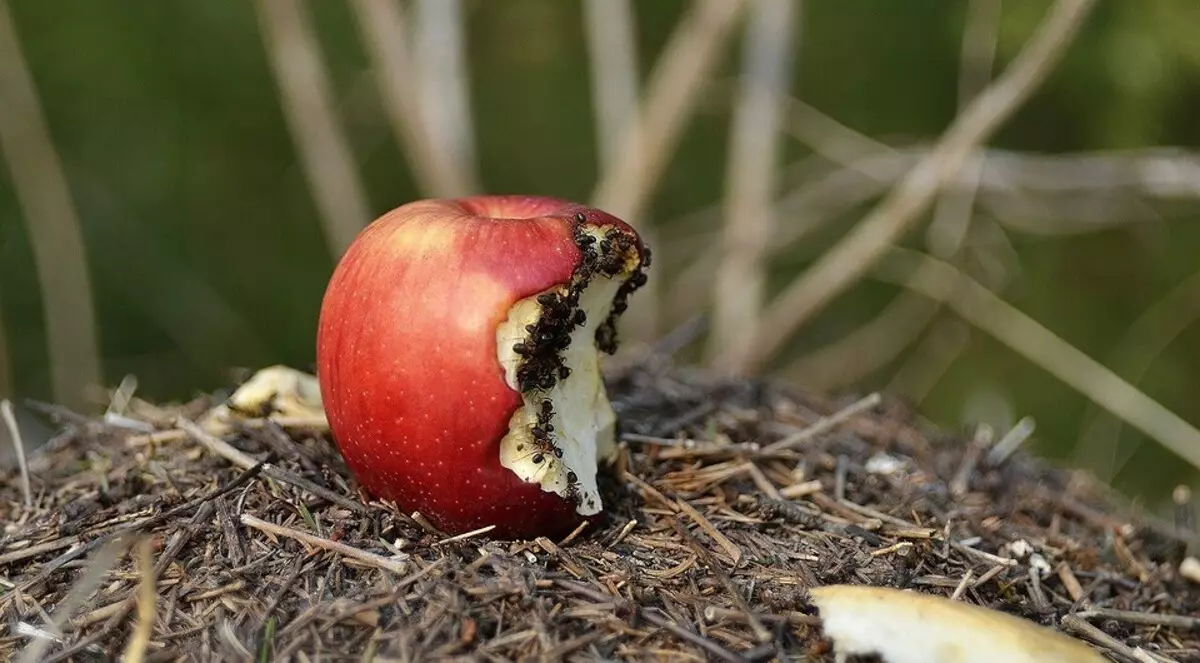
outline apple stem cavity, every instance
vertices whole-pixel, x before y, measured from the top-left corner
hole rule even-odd
[[[570,501],[579,515],[592,516],[603,510],[597,483],[598,463],[612,459],[615,453],[615,416],[604,387],[598,353],[614,354],[618,348],[617,323],[628,306],[628,297],[646,283],[650,256],[648,247],[639,247],[636,236],[620,228],[589,224],[586,215],[577,212],[573,217],[572,237],[582,257],[569,282],[516,302],[497,331],[498,358],[510,387],[521,393],[523,403],[510,418],[509,431],[500,444],[500,463],[525,481]]]

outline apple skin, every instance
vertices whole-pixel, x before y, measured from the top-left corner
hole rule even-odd
[[[569,281],[583,256],[572,237],[572,220],[581,213],[589,224],[614,227],[637,236],[630,226],[606,213],[560,199],[529,196],[484,196],[454,200],[425,200],[406,204],[380,217],[361,232],[338,263],[322,302],[317,339],[317,362],[323,402],[334,438],[351,471],[370,494],[396,502],[406,512],[419,511],[441,530],[454,535],[494,524],[490,537],[523,538],[563,535],[584,520],[569,501],[519,477],[500,463],[498,446],[523,398],[507,384],[497,353],[496,330],[515,302]]]

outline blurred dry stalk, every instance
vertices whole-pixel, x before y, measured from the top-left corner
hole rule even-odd
[[[657,185],[699,100],[701,88],[714,67],[744,5],[744,0],[697,0],[676,28],[653,70],[637,117],[624,131],[620,159],[602,174],[592,198],[595,205],[637,225],[651,194]]]
[[[585,32],[589,53],[591,92],[596,126],[600,172],[608,172],[617,166],[622,156],[621,151],[625,128],[633,125],[637,118],[638,106],[638,56],[633,10],[629,0],[584,0]],[[622,319],[622,330],[634,339],[649,340],[657,336],[660,285],[658,279],[651,279],[639,295],[643,305],[628,311]],[[638,224],[643,240],[653,248],[658,248],[657,237],[651,220],[644,215]]]
[[[947,179],[964,164],[979,144],[988,138],[1028,97],[1058,61],[1093,5],[1095,0],[1058,0],[1034,35],[1002,75],[959,115],[928,157],[910,171],[893,191],[832,249],[824,254],[807,273],[785,288],[765,315],[761,331],[754,343],[755,352],[739,367],[741,371],[755,371],[788,340],[796,329],[861,278],[878,258],[928,207]]]
[[[419,81],[409,43],[407,21],[397,0],[352,0],[350,4],[360,33],[373,64],[384,107],[396,138],[412,170],[419,188],[429,197],[457,197],[471,194],[478,189],[466,165],[456,160],[453,154],[444,150],[434,141],[429,122],[415,92]]]
[[[786,369],[785,373],[825,389],[840,388],[856,382],[893,360],[921,336],[938,315],[941,306],[911,291],[902,291],[876,318],[827,346],[801,358]],[[960,186],[944,189],[935,206],[933,219],[927,229],[926,244],[932,256],[958,264],[965,256],[961,256],[971,225],[985,158],[967,159],[958,179]],[[962,112],[989,82],[994,63],[1002,6],[1001,0],[970,0],[962,39],[959,74],[958,113]],[[945,339],[970,333],[956,318],[938,321],[937,326],[955,328],[925,336],[925,344],[894,376],[889,388],[919,403],[927,392],[917,393],[912,388],[933,383],[922,371],[931,376],[943,374],[967,345],[966,341],[950,344],[940,343]]]
[[[52,634],[61,635],[75,614],[108,577],[109,571],[115,567],[125,553],[131,542],[130,537],[118,535],[105,541],[85,564],[83,571],[66,596],[52,607],[53,615],[48,615],[42,610],[43,628]],[[55,642],[49,638],[32,638],[22,651],[15,663],[37,663],[46,659],[44,653]]]
[[[702,87],[714,67],[744,5],[744,0],[696,0],[674,31],[651,74],[637,113],[623,130],[617,159],[603,171],[592,197],[592,204],[628,221],[641,231],[645,209],[698,103]],[[630,319],[631,328],[657,329],[661,303],[657,293],[660,286],[648,286],[639,295],[642,299],[639,316],[647,316],[650,321]]]
[[[157,608],[158,594],[156,589],[157,581],[153,560],[154,537],[145,536],[140,539],[136,548],[138,572],[140,576],[137,598],[137,618],[133,633],[127,642],[124,663],[142,663],[145,659],[157,616]]]
[[[258,0],[256,6],[268,57],[279,90],[282,108],[308,184],[316,201],[327,242],[335,256],[340,256],[359,232],[371,218],[367,196],[346,137],[337,115],[317,36],[303,0]]]
[[[638,53],[633,10],[628,0],[584,0],[585,32],[588,45],[591,89],[598,140],[599,161],[602,173],[615,168],[621,157],[623,130],[635,121],[638,101]]]
[[[1200,469],[1200,431],[1108,369],[1001,299],[989,289],[961,272],[952,265],[921,253],[892,247],[886,250],[872,270],[874,276],[886,282],[902,285],[946,305],[968,322],[989,334],[1060,380],[1155,440],[1195,467]]]
[[[926,232],[926,245],[932,256],[958,264],[962,270],[972,248],[964,245],[971,230],[980,180],[987,159],[981,156],[975,159],[968,159],[960,176],[965,186],[943,192],[935,205],[933,218]],[[935,328],[925,336],[913,357],[909,357],[893,377],[888,387],[906,395],[915,403],[922,403],[939,376],[945,374],[969,344],[971,330],[958,319],[946,318],[935,323]],[[961,48],[958,95],[958,112],[962,113],[966,107],[990,81],[995,59],[1003,5],[1002,0],[970,0],[968,7]],[[1009,274],[1001,271],[985,284],[995,292],[1002,292],[1009,280]],[[929,311],[926,323],[933,322],[941,307]],[[958,343],[943,343],[947,339],[955,339]]]
[[[6,327],[2,307],[0,307],[0,398],[10,397],[13,392],[13,372],[11,366],[11,357],[9,351]]]
[[[1129,328],[1110,354],[1106,363],[1117,373],[1133,384],[1139,383],[1158,357],[1188,328],[1200,318],[1200,270],[1183,280],[1164,296],[1146,309]],[[1089,403],[1082,418],[1080,433],[1073,455],[1073,463],[1080,466],[1088,466],[1101,481],[1110,482],[1121,470],[1133,451],[1122,454],[1120,447],[1121,420]]]
[[[803,10],[802,0],[751,0],[743,48],[740,87],[735,103],[726,175],[725,220],[722,245],[725,253],[717,268],[710,339],[710,353],[716,356],[715,369],[735,370],[746,361],[751,352],[751,344],[759,332],[758,326],[765,300],[767,248],[775,226],[773,199],[775,195],[782,117],[789,94],[799,20]]]
[[[428,123],[427,129],[437,149],[450,155],[450,160],[460,169],[468,182],[477,181],[473,123],[470,104],[468,60],[464,38],[464,19],[461,0],[415,0],[414,39],[418,97],[422,107],[423,117]]]
[[[8,164],[19,205],[23,210],[33,250],[44,310],[53,395],[60,404],[81,409],[86,407],[85,393],[88,388],[102,385],[102,375],[88,263],[81,224],[74,208],[68,183],[51,138],[33,80],[23,55],[7,0],[0,0],[0,106],[0,147]]]
[[[1065,236],[1089,233],[1158,218],[1143,200],[1200,200],[1200,155],[1176,148],[1146,148],[1130,150],[1051,155],[1031,154],[995,149],[979,150],[971,158],[983,161],[977,204],[1007,230],[1037,236]],[[792,109],[805,108],[803,114],[791,113],[790,131],[810,144],[822,142],[809,136],[826,136],[822,149],[833,149],[835,154],[823,153],[805,159],[785,170],[785,180],[798,183],[776,202],[777,216],[790,222],[778,224],[768,258],[795,251],[809,235],[877,197],[931,153],[926,145],[895,148],[872,140],[797,102]],[[714,264],[720,257],[720,248],[714,237],[723,210],[719,203],[692,213],[669,224],[687,233],[664,238],[687,263],[674,272],[668,297],[670,320],[686,319],[705,302],[711,291]],[[956,172],[942,189],[966,186]]]

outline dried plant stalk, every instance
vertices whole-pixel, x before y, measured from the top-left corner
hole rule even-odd
[[[70,407],[82,409],[86,407],[85,390],[102,384],[102,373],[86,248],[82,229],[59,157],[54,147],[32,76],[25,60],[7,0],[0,0],[0,100],[0,148],[9,167],[17,198],[25,217],[41,291],[44,310],[52,387],[55,400]]]
[[[940,308],[939,304],[910,291],[902,291],[879,315],[855,331],[800,359],[785,371],[807,379],[808,383],[828,389],[848,386],[892,361],[907,347],[914,343],[936,318]],[[1002,0],[970,0],[961,48],[958,109],[960,114],[990,79],[996,49]],[[933,220],[927,232],[927,244],[932,254],[939,258],[951,260],[959,255],[971,224],[978,189],[986,161],[981,157],[969,160],[960,176],[960,186],[945,190],[937,201]],[[958,356],[958,352],[953,352],[931,366],[932,375],[941,375]],[[935,323],[939,325],[961,325],[956,319]],[[918,384],[928,384],[928,379],[912,376]],[[956,344],[946,348],[961,350],[966,344]]]
[[[360,32],[372,60],[385,109],[393,131],[407,159],[419,186],[428,195],[434,197],[457,197],[470,194],[478,188],[461,164],[436,144],[432,137],[427,119],[415,93],[418,79],[410,49],[406,19],[396,0],[353,0],[350,4]]]
[[[796,328],[815,315],[869,271],[872,265],[930,204],[942,186],[966,161],[972,154],[1030,95],[1059,60],[1094,4],[1094,0],[1059,0],[1049,11],[1045,20],[1008,69],[973,102],[951,125],[930,155],[908,173],[891,194],[806,273],[786,288],[769,310],[754,345],[754,353],[738,368],[752,372],[784,344]]]
[[[585,0],[585,34],[588,42],[591,89],[598,140],[599,162],[603,173],[614,167],[622,156],[620,149],[624,130],[637,119],[638,89],[638,56],[633,13],[629,0]]]
[[[133,635],[128,642],[124,659],[126,663],[142,663],[145,659],[156,619],[158,595],[156,589],[156,575],[153,562],[153,550],[154,540],[150,537],[143,537],[137,547],[137,566],[140,577],[137,598],[137,619]]]
[[[2,306],[0,306],[0,398],[8,397],[12,395],[13,391],[13,378],[6,326]]]
[[[340,256],[371,217],[367,195],[356,168],[349,144],[336,113],[328,76],[323,63],[319,42],[307,10],[301,0],[259,0],[256,4],[263,38],[280,95],[282,108],[308,184],[315,198],[326,239],[335,255]]]
[[[701,86],[714,67],[724,44],[744,4],[744,0],[698,0],[673,33],[650,78],[638,117],[624,132],[620,157],[602,176],[592,197],[593,204],[637,225],[651,193],[656,186],[699,100]]]
[[[418,95],[432,140],[439,151],[444,151],[471,182],[478,178],[474,172],[476,157],[469,88],[469,61],[464,35],[465,20],[461,0],[417,0],[414,4],[414,40]]]
[[[1135,385],[1139,383],[1155,362],[1177,338],[1195,323],[1200,314],[1195,302],[1200,302],[1200,270],[1185,278],[1163,297],[1151,305],[1134,321],[1109,355],[1106,364]],[[1108,482],[1117,475],[1124,461],[1118,455],[1122,421],[1090,403],[1081,418],[1080,432],[1073,456],[1073,464],[1090,467],[1100,480]]]
[[[774,227],[773,198],[776,186],[779,137],[794,61],[796,24],[801,7],[799,0],[753,0],[745,37],[740,87],[734,111],[726,178],[727,186],[723,243],[724,254],[716,273],[710,352],[716,359],[716,369],[734,369],[743,363],[757,334],[765,297],[767,249]]]
[[[999,33],[1002,5],[1002,0],[969,0],[968,14],[962,38],[958,90],[958,112],[963,114],[969,104],[987,84],[991,77]],[[957,254],[967,234],[979,184],[985,164],[984,158],[967,159],[960,177],[961,186],[945,191],[937,200],[932,221],[927,233],[927,243],[932,254],[943,259],[949,259]]]
[[[1110,412],[1157,441],[1163,446],[1194,466],[1200,469],[1200,431],[1101,364],[1097,362],[997,296],[992,292],[951,265],[920,253],[891,248],[875,268],[876,275],[883,280],[903,285],[936,300],[940,300],[968,322],[991,335]]]
[[[584,0],[585,33],[588,41],[590,74],[600,171],[607,172],[616,167],[622,157],[624,130],[638,120],[638,57],[633,10],[629,0]],[[641,303],[625,314],[621,321],[622,332],[636,340],[646,341],[658,335],[661,284],[658,279],[651,279],[637,296]],[[651,220],[644,217],[638,220],[638,227],[644,241],[654,249],[658,245]]]

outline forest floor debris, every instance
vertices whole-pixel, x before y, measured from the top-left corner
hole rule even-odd
[[[997,609],[1081,638],[1115,661],[1200,661],[1200,584],[1180,573],[1195,534],[1125,511],[1098,486],[1076,474],[1052,468],[1020,450],[994,463],[972,437],[930,429],[901,404],[873,396],[833,400],[761,382],[719,379],[653,358],[609,376],[610,392],[622,426],[622,454],[601,482],[609,516],[601,526],[581,529],[562,541],[496,542],[483,531],[452,537],[359,491],[318,422],[256,420],[219,439],[194,424],[219,403],[213,396],[170,408],[132,399],[120,418],[93,419],[48,406],[62,433],[28,458],[32,505],[27,506],[16,467],[0,475],[0,660],[106,660],[128,650],[143,660],[291,660],[320,651],[322,660],[587,660],[834,661],[807,589],[837,583],[911,589]]]

